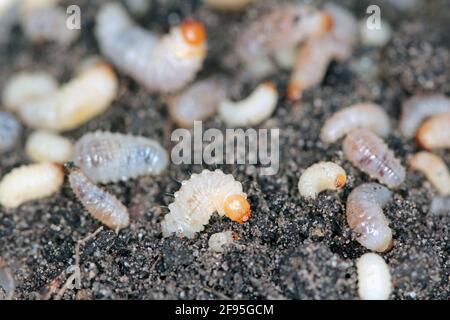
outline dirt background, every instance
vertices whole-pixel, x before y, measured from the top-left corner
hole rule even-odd
[[[282,98],[273,116],[260,127],[281,128],[280,172],[274,176],[259,176],[255,166],[222,166],[225,172],[234,172],[235,178],[243,183],[252,208],[252,219],[241,226],[214,215],[204,231],[193,240],[161,237],[159,224],[172,198],[170,194],[178,190],[180,181],[188,178],[191,172],[198,172],[207,166],[172,166],[160,177],[145,177],[124,183],[110,184],[105,187],[128,206],[132,217],[131,226],[117,234],[105,229],[81,249],[82,290],[66,290],[63,299],[70,299],[358,299],[355,260],[367,251],[356,242],[345,221],[345,201],[350,191],[368,178],[343,159],[340,142],[327,148],[318,139],[321,126],[333,112],[353,103],[368,100],[378,103],[385,108],[396,126],[401,101],[420,90],[428,90],[450,94],[450,60],[448,48],[450,43],[450,1],[419,1],[419,7],[412,11],[402,11],[385,1],[338,1],[362,18],[368,5],[378,3],[382,9],[382,17],[390,21],[394,33],[391,42],[383,49],[358,46],[351,61],[332,65],[322,85],[307,92],[301,103],[293,105]],[[65,270],[74,263],[75,243],[101,226],[83,210],[66,182],[60,192],[51,198],[28,203],[15,210],[0,209],[0,256],[13,272],[17,286],[14,299],[43,299],[51,287],[61,286],[69,274]],[[429,204],[436,192],[421,174],[408,172],[406,183],[395,191],[392,200],[384,211],[391,222],[395,240],[395,248],[383,256],[391,270],[394,287],[392,299],[450,299],[449,215],[435,216],[429,213]],[[66,82],[82,58],[90,54],[98,54],[98,47],[92,32],[96,13],[102,1],[73,1],[82,8],[82,36],[67,49],[53,44],[31,45],[23,36],[19,26],[15,27],[10,41],[0,49],[0,89],[6,80],[19,70],[46,70]],[[128,77],[121,76],[119,97],[105,113],[66,135],[76,141],[83,133],[99,129],[139,134],[159,139],[169,149],[171,132],[175,128],[158,96],[147,93]],[[197,1],[153,0],[150,10],[138,20],[145,27],[163,32],[185,16],[195,16],[206,23],[209,37],[209,56],[199,78],[224,70],[218,65],[220,53],[228,49],[248,18],[277,3],[270,2],[244,13],[222,14],[206,9]],[[306,201],[298,195],[297,182],[303,170],[316,161],[333,160],[348,172],[348,182],[342,192],[325,192],[314,201]],[[234,230],[241,239],[221,255],[207,251],[209,235],[224,230]],[[29,161],[23,152],[23,144],[30,131],[26,129],[19,147],[0,156],[0,176]],[[405,140],[396,129],[386,141],[403,163],[418,149],[413,140]],[[279,86],[280,94],[288,78],[289,72],[280,71],[271,77]],[[224,123],[215,115],[204,126],[224,129]],[[247,96],[254,84],[237,84],[241,89],[236,98]],[[358,66],[363,61],[372,63],[374,72],[363,73]],[[449,150],[439,153],[450,167]],[[234,70],[225,70],[232,77]]]

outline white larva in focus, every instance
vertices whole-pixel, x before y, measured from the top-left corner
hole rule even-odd
[[[310,198],[315,199],[319,193],[325,190],[339,190],[345,185],[346,179],[346,173],[342,167],[332,162],[319,162],[307,168],[300,177],[298,185],[300,195],[306,198]]]
[[[58,134],[43,130],[33,131],[28,138],[25,147],[26,154],[35,162],[53,162],[63,164],[71,159],[73,146],[70,140]]]
[[[213,252],[222,252],[224,251],[224,247],[229,245],[233,243],[234,242],[236,237],[232,231],[224,231],[226,232],[221,232],[213,234],[211,236],[209,239],[208,244],[209,250]]]
[[[412,156],[409,162],[410,168],[413,170],[417,170],[423,173],[426,177],[439,192],[443,196],[450,195],[450,174],[446,164],[440,157],[429,152],[424,151],[416,153],[414,156]]]
[[[0,183],[0,204],[7,208],[15,208],[26,202],[47,197],[57,192],[60,188],[63,182],[64,174],[62,166],[52,163],[46,163],[26,165],[14,169],[3,177]]]
[[[356,264],[358,277],[358,291],[359,295],[362,300],[388,300],[392,291],[392,281],[389,268],[383,258],[377,254],[373,253],[366,253],[359,258]]]
[[[139,136],[135,136],[118,133],[95,131],[97,132],[84,134],[75,144],[73,154],[73,161],[94,183],[105,183],[123,181],[145,175],[155,175],[161,173],[168,165],[168,155],[166,151],[159,143],[152,139]]]
[[[110,59],[117,68],[131,77],[150,91],[167,92],[172,92],[180,89],[190,82],[201,68],[206,55],[206,33],[202,23],[192,20],[185,20],[179,25],[171,29],[170,33],[161,37],[136,25],[129,17],[123,7],[118,4],[109,3],[102,7],[96,18],[97,23],[95,33],[103,54]]]
[[[14,116],[6,112],[0,111],[0,154],[6,151],[10,150],[17,144],[19,139],[22,132],[22,127],[19,123]]]
[[[391,129],[390,119],[384,110],[378,105],[371,103],[360,103],[348,107],[341,110],[332,115],[325,123],[321,131],[320,137],[323,142],[328,143],[332,143],[343,137],[352,130],[358,128],[365,128],[371,130],[381,137],[385,137],[390,133]]]
[[[419,145],[423,148],[428,150],[437,149],[450,149],[450,112],[434,116],[427,120],[421,125],[417,131],[416,136],[416,140]]]
[[[382,19],[380,24],[380,28],[368,28],[367,23],[367,19],[361,19],[359,22],[359,32],[362,44],[368,46],[381,47],[388,43],[392,36],[392,30],[386,19]]]
[[[269,82],[264,82],[257,87],[247,98],[238,102],[233,102],[227,99],[220,102],[219,107],[219,113],[221,117],[227,125],[235,127],[242,126],[257,125],[269,118],[275,109],[278,101],[278,93],[273,83]]]
[[[357,235],[356,240],[365,247],[371,250],[379,252],[385,252],[390,250],[393,246],[392,231],[389,226],[389,221],[385,216],[382,209],[391,198],[391,192],[384,186],[374,183],[365,183],[352,190],[348,197],[346,207],[346,212],[347,222],[351,228]]]
[[[230,219],[239,223],[243,223],[250,218],[250,206],[247,200],[247,195],[243,192],[241,183],[235,180],[231,174],[226,174],[219,170],[212,171],[204,170],[199,174],[192,174],[189,180],[183,181],[180,190],[174,193],[175,201],[168,206],[170,212],[166,214],[161,224],[163,237],[167,237],[173,234],[189,238],[193,238],[197,232],[203,231],[205,226],[214,212],[217,212],[220,216],[224,215]]]
[[[216,10],[227,11],[238,11],[243,9],[250,5],[259,0],[204,0],[204,3],[209,7]]]

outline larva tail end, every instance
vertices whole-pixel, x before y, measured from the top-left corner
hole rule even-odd
[[[225,215],[231,220],[242,224],[247,221],[250,217],[250,206],[246,198],[240,195],[231,195],[226,198],[224,204],[224,209]]]
[[[345,185],[346,181],[346,176],[343,174],[338,174],[335,181],[335,186],[337,189],[341,189]]]
[[[202,23],[195,20],[190,19],[186,19],[188,20],[183,21],[180,26],[183,37],[186,42],[191,45],[200,45],[205,42],[206,38],[206,32],[203,24]]]
[[[385,249],[381,251],[383,252],[381,253],[386,253],[390,251],[393,247],[394,245],[394,241],[392,238],[389,243]]]
[[[287,96],[290,101],[295,102],[299,101],[301,99],[302,95],[302,90],[301,86],[295,83],[292,82],[288,84],[286,91]]]

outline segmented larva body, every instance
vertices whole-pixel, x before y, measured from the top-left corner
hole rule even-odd
[[[175,201],[169,205],[169,213],[165,215],[164,219],[161,223],[163,236],[167,237],[173,234],[189,238],[193,238],[197,232],[202,231],[213,213],[216,212],[221,216],[225,215],[232,220],[237,222],[242,223],[248,220],[250,216],[250,208],[246,195],[242,190],[242,186],[240,182],[234,180],[232,174],[225,174],[220,170],[211,171],[207,170],[203,170],[200,174],[192,174],[190,179],[183,181],[180,190],[174,193]]]
[[[270,117],[276,107],[278,100],[278,93],[272,82],[264,82],[257,87],[247,98],[238,102],[233,102],[226,99],[220,102],[219,107],[219,114],[226,124],[230,126],[241,126],[256,125]]]
[[[106,56],[123,72],[127,74],[151,91],[170,92],[180,89],[192,80],[201,68],[206,54],[206,35],[202,23],[191,20],[185,20],[178,26],[172,28],[169,34],[161,37],[141,28],[132,22],[123,8],[118,4],[106,4],[100,11],[97,17],[96,36],[99,42],[102,53]]]
[[[359,258],[356,265],[358,276],[358,291],[359,295],[362,300],[388,300],[392,291],[392,282],[389,268],[383,258],[377,254],[373,253],[366,253]]]
[[[63,164],[71,159],[73,146],[70,140],[57,134],[43,130],[39,130],[32,133],[28,138],[25,147],[26,154],[35,162],[53,162]]]
[[[209,250],[215,252],[223,252],[225,247],[233,243],[236,239],[236,237],[232,231],[224,231],[226,232],[221,232],[213,234],[209,239],[208,244]]]
[[[310,198],[315,199],[319,193],[325,190],[338,190],[344,187],[346,180],[346,174],[343,168],[332,162],[319,162],[307,168],[301,176],[298,185],[300,195],[306,198]]]
[[[13,115],[9,114],[10,113],[0,111],[0,153],[7,151],[11,149],[15,146],[19,139],[22,132],[22,128],[20,124]]]
[[[413,170],[417,170],[423,173],[426,177],[439,192],[443,196],[450,195],[450,174],[448,169],[444,161],[438,156],[426,151],[416,153],[414,156],[412,156],[409,162],[410,168]]]
[[[398,187],[405,179],[405,169],[399,160],[395,158],[393,153],[383,141],[383,140],[374,133],[366,129],[355,129],[350,132],[343,141],[343,148],[344,156],[355,166],[373,178],[390,187]]]
[[[148,138],[117,133],[97,131],[95,132],[86,134],[75,144],[73,154],[73,161],[94,183],[105,183],[123,181],[144,175],[161,173],[168,166],[168,156],[166,150],[158,143],[154,140]]]
[[[0,183],[0,204],[7,208],[15,208],[26,202],[47,197],[57,192],[63,183],[64,174],[62,166],[52,163],[42,163],[38,164],[26,165],[14,169],[9,173],[4,176]]]
[[[69,171],[69,182],[73,191],[86,210],[88,211],[90,215],[105,225],[117,232],[117,231],[128,226],[130,221],[127,208],[114,196],[102,189],[98,187],[77,167],[70,163],[65,166]]]
[[[450,148],[450,112],[434,116],[427,120],[421,125],[417,131],[416,136],[416,140],[419,145],[425,149],[429,150],[434,149],[446,149]]]
[[[428,117],[445,113],[450,112],[450,97],[440,94],[421,95],[416,95],[408,99],[402,104],[402,108],[400,122],[400,129],[403,135],[407,137],[413,137],[417,129],[424,119]]]
[[[359,103],[340,110],[327,120],[321,131],[321,135],[320,137],[323,142],[332,143],[343,137],[352,130],[358,128],[365,128],[370,130],[383,137],[387,136],[391,130],[391,126],[389,118],[385,111],[378,105],[370,103]]]
[[[365,183],[354,189],[349,195],[347,201],[346,210],[347,222],[352,229],[357,235],[356,240],[365,247],[371,250],[379,252],[385,252],[391,249],[393,245],[392,232],[389,226],[389,221],[385,216],[382,209],[391,198],[391,192],[384,186],[374,183]]]
[[[238,11],[243,9],[248,6],[252,3],[258,1],[256,0],[204,0],[205,4],[209,7],[216,10],[229,11]]]

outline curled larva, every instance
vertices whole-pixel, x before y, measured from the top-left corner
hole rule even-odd
[[[434,116],[427,120],[421,125],[417,131],[416,136],[416,140],[419,145],[423,148],[428,150],[435,149],[446,149],[450,148],[450,112]]]
[[[215,252],[222,252],[224,251],[224,247],[229,245],[233,243],[236,239],[236,238],[235,234],[231,231],[224,231],[226,232],[221,232],[213,234],[209,239],[208,244],[209,250]]]
[[[403,102],[402,106],[400,122],[400,132],[407,137],[413,137],[417,129],[424,119],[428,117],[444,113],[450,112],[450,98],[441,94],[435,94],[423,95],[419,94],[412,97]]]
[[[389,118],[385,111],[380,106],[370,103],[359,103],[343,109],[337,112],[325,122],[325,124],[322,129],[320,137],[323,142],[332,143],[344,136],[352,130],[356,128],[366,128],[374,132],[378,135],[384,137],[388,135],[391,130],[391,126]]]
[[[362,300],[388,300],[392,291],[392,282],[389,268],[383,258],[377,254],[373,253],[366,253],[359,258],[356,264],[358,277],[358,291],[359,295]]]
[[[0,111],[0,153],[7,151],[11,149],[15,146],[19,139],[22,131],[22,128],[20,124],[13,115],[9,114],[10,113]]]
[[[444,196],[437,196],[433,198],[433,199],[430,206],[430,211],[432,214],[439,215],[450,214],[450,196],[442,197]]]
[[[25,147],[25,152],[30,158],[32,160],[36,162],[53,162],[63,164],[71,159],[73,146],[70,140],[57,134],[43,130],[39,130],[32,133],[28,138]]]
[[[357,234],[357,241],[365,247],[371,250],[379,252],[387,252],[393,247],[392,232],[389,226],[389,221],[385,216],[382,209],[391,198],[391,192],[384,186],[374,183],[365,183],[352,190],[348,197],[346,207],[346,212],[347,222],[352,230]]]
[[[243,9],[252,3],[258,1],[256,0],[204,0],[205,4],[209,7],[216,10],[229,11],[238,11]]]
[[[114,196],[102,189],[98,187],[77,167],[71,163],[67,163],[66,166],[69,172],[69,182],[72,189],[78,199],[89,213],[93,217],[116,232],[129,225],[129,214],[127,208]]]
[[[278,100],[278,93],[272,82],[264,82],[257,87],[247,98],[238,102],[233,102],[226,99],[220,102],[219,107],[219,114],[226,124],[230,126],[241,126],[256,125],[270,117],[276,107]]]
[[[444,161],[438,156],[426,151],[416,153],[416,154],[410,158],[409,164],[411,169],[421,171],[438,191],[442,196],[450,195],[450,175],[447,167]]]
[[[405,179],[405,169],[399,160],[395,158],[393,153],[384,142],[383,140],[374,133],[366,129],[355,129],[350,132],[343,141],[343,148],[344,156],[355,166],[373,178],[390,187],[398,187]]]
[[[23,122],[29,126],[35,128],[49,129],[55,131],[64,131],[74,129],[94,117],[100,114],[109,107],[116,96],[118,87],[118,81],[116,76],[110,66],[105,63],[100,62],[91,65],[85,68],[73,79],[51,94],[35,99],[30,99],[24,102],[18,109],[18,113]]]
[[[126,12],[119,4],[108,4],[102,7],[97,17],[96,36],[99,42],[102,53],[111,60],[118,69],[134,78],[138,82],[151,91],[170,92],[180,89],[192,80],[203,65],[203,61],[206,55],[206,35],[203,24],[193,20],[185,20],[178,26],[172,28],[169,34],[161,37],[141,28],[131,21]]]
[[[170,212],[166,214],[161,224],[163,237],[167,237],[173,234],[189,238],[193,238],[197,232],[202,231],[213,213],[217,212],[220,216],[224,215],[230,219],[239,223],[247,221],[250,217],[250,206],[247,200],[247,195],[243,192],[241,183],[235,180],[231,174],[225,174],[220,170],[211,171],[207,170],[203,170],[200,174],[192,174],[190,179],[182,182],[181,189],[174,194],[175,200],[168,207]]]
[[[38,164],[26,165],[14,169],[9,173],[4,176],[0,183],[0,204],[7,208],[15,208],[26,202],[47,197],[58,191],[63,182],[64,175],[62,166],[52,163],[42,163]]]
[[[307,168],[301,176],[298,185],[301,196],[309,198],[315,199],[319,193],[325,190],[339,190],[345,185],[346,179],[346,173],[342,167],[332,162],[319,162]]]
[[[97,132],[84,134],[77,142],[74,147],[73,154],[73,161],[94,183],[106,183],[126,180],[135,178],[142,175],[161,173],[168,166],[168,155],[164,148],[154,140],[139,136],[134,136],[118,133],[95,131]]]

